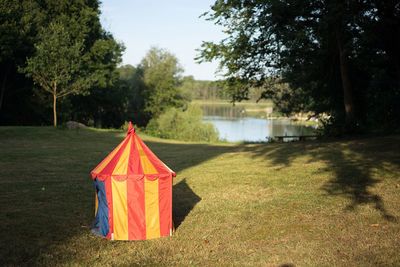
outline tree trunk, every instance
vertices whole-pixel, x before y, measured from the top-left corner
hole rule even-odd
[[[344,105],[346,117],[345,118],[346,125],[353,125],[355,121],[354,106],[352,88],[349,72],[349,68],[348,64],[347,55],[344,47],[343,46],[343,42],[341,37],[340,30],[336,30],[336,36],[339,54],[340,69],[341,75],[342,84],[344,101]]]
[[[56,107],[57,101],[57,83],[55,80],[53,83],[53,125],[56,129],[57,125],[57,111]]]
[[[57,119],[56,104],[57,97],[56,94],[53,94],[53,124],[56,129],[57,125]]]
[[[9,67],[7,67],[5,73],[4,71],[4,76],[2,80],[1,86],[0,97],[0,111],[1,111],[4,99],[4,95],[5,93],[7,80],[9,71]]]

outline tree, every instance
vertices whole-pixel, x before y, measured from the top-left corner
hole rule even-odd
[[[144,97],[145,87],[143,79],[143,74],[141,70],[130,65],[124,65],[116,69],[117,76],[112,78],[112,84],[104,88],[94,87],[90,89],[90,95],[75,95],[68,97],[68,101],[62,105],[62,109],[68,114],[68,118],[74,120],[78,120],[92,126],[101,127],[108,127],[119,128],[125,121],[132,121],[135,125],[144,126],[150,118],[148,113],[144,111]]]
[[[6,115],[3,107],[6,100],[6,90],[12,88],[19,89],[24,86],[24,77],[17,72],[17,68],[25,63],[26,57],[31,55],[33,52],[33,44],[36,39],[36,32],[37,26],[42,21],[44,16],[37,2],[25,0],[26,1],[1,1],[0,4],[0,115]]]
[[[86,65],[80,70],[86,77],[90,76],[94,87],[101,89],[109,86],[115,75],[115,69],[120,60],[122,46],[116,43],[111,34],[105,32],[100,23],[99,0],[80,0],[72,1],[62,0],[58,1],[50,0],[39,1],[35,0],[23,0],[19,1],[0,1],[0,124],[43,124],[51,121],[44,115],[51,111],[51,105],[50,94],[46,91],[33,85],[32,79],[25,73],[20,72],[26,68],[26,60],[33,57],[37,51],[36,47],[43,39],[44,32],[49,31],[50,23],[61,24],[72,40],[79,40],[82,44],[81,49],[82,61]],[[56,102],[59,104],[67,101],[71,94]],[[69,110],[63,109],[63,117],[69,116]]]
[[[35,52],[33,56],[28,58],[26,67],[22,69],[28,76],[32,77],[33,81],[44,90],[52,95],[53,99],[53,123],[55,128],[57,125],[57,100],[70,94],[83,94],[87,93],[90,87],[96,84],[105,85],[108,72],[107,65],[115,65],[120,57],[121,48],[111,39],[108,40],[104,39],[96,40],[87,52],[84,51],[84,35],[80,33],[74,36],[62,22],[51,22],[48,27],[42,29],[39,42],[35,46]]]
[[[51,23],[48,27],[42,30],[40,40],[35,46],[36,50],[34,55],[27,60],[27,65],[23,70],[27,75],[32,77],[33,81],[53,96],[53,119],[54,127],[57,127],[57,110],[56,105],[58,99],[72,93],[79,93],[89,88],[91,84],[84,79],[82,79],[81,66],[83,63],[82,54],[83,40],[74,40],[61,23]]]
[[[152,47],[143,59],[139,67],[143,70],[143,77],[146,88],[145,99],[145,110],[149,112],[153,118],[153,116],[157,117],[168,107],[178,107],[183,106],[184,103],[183,98],[178,88],[180,81],[180,76],[183,70],[179,64],[178,59],[171,53],[163,49]]]
[[[263,98],[272,98],[280,102],[278,95],[286,96],[285,101],[290,101],[294,105],[284,105],[295,110],[300,108],[317,113],[329,113],[338,122],[343,124],[348,131],[368,121],[366,107],[372,105],[376,110],[379,103],[378,99],[387,98],[387,93],[377,97],[377,83],[387,84],[387,77],[391,81],[392,87],[399,88],[399,76],[395,74],[400,62],[398,49],[393,49],[395,45],[399,46],[400,6],[397,1],[351,1],[345,0],[323,1],[316,0],[306,1],[285,0],[281,1],[268,0],[258,1],[226,1],[220,0],[215,2],[207,18],[224,27],[227,37],[218,43],[203,42],[199,61],[206,60],[220,59],[222,69],[226,70],[226,78],[236,79],[249,85],[238,91],[236,96],[238,100],[245,98],[251,86],[264,87]],[[288,85],[293,92],[288,94],[272,88],[271,80]],[[390,95],[398,96],[392,88]],[[391,102],[390,110],[397,109]]]

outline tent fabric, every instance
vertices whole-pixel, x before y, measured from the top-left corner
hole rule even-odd
[[[111,177],[117,180],[135,179],[139,180],[145,177],[150,180],[154,180],[159,178],[164,179],[168,178],[172,175],[173,177],[177,175],[159,159],[157,157],[144,143],[135,133],[133,128],[128,131],[127,136],[91,173],[92,178],[95,179],[104,180]]]
[[[105,187],[104,182],[96,180],[95,178],[94,182],[95,190],[95,221],[94,221],[92,230],[95,234],[99,235],[106,236],[109,230],[108,220],[108,205],[106,199]]]
[[[173,227],[172,216],[172,180],[176,174],[159,159],[144,143],[136,134],[130,122],[127,135],[121,143],[91,172],[91,176],[94,181],[97,192],[102,192],[96,194],[98,202],[95,223],[99,233],[106,238],[116,240],[142,240],[171,235]],[[107,225],[104,221],[105,209],[107,214]]]

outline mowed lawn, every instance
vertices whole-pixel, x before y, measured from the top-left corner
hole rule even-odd
[[[189,143],[170,141],[141,136],[150,148],[179,175],[174,182],[174,212],[176,231],[173,237],[147,241],[112,242],[94,236],[89,232],[94,213],[94,192],[89,173],[123,138],[124,133],[117,131],[93,130],[58,130],[47,127],[0,127],[0,265],[46,265],[50,266],[63,265],[131,266],[138,265],[208,266],[223,265],[252,266],[387,266],[400,265],[400,136],[393,136],[333,141],[280,144],[258,144],[254,145]]]

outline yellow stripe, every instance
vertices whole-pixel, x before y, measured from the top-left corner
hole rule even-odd
[[[97,215],[98,207],[98,199],[97,192],[95,192],[95,217]]]
[[[127,173],[129,158],[131,146],[132,138],[130,138],[127,145],[124,150],[119,159],[115,168],[114,167],[113,175],[126,175]]]
[[[135,142],[139,153],[141,165],[143,170],[144,174],[158,174],[157,170],[154,167],[143,150],[143,149],[138,141]]]
[[[92,171],[95,173],[100,173],[106,166],[111,160],[119,150],[122,145],[125,142],[121,142],[104,160]]]
[[[144,187],[145,195],[145,206],[146,228],[146,238],[149,239],[156,238],[160,237],[160,233],[159,210],[159,200],[158,183],[158,179],[151,181],[145,178],[144,177],[145,184],[144,182],[145,189]]]
[[[127,199],[127,181],[118,181],[112,178],[112,195],[113,205],[114,237],[115,240],[128,240],[128,222]]]

